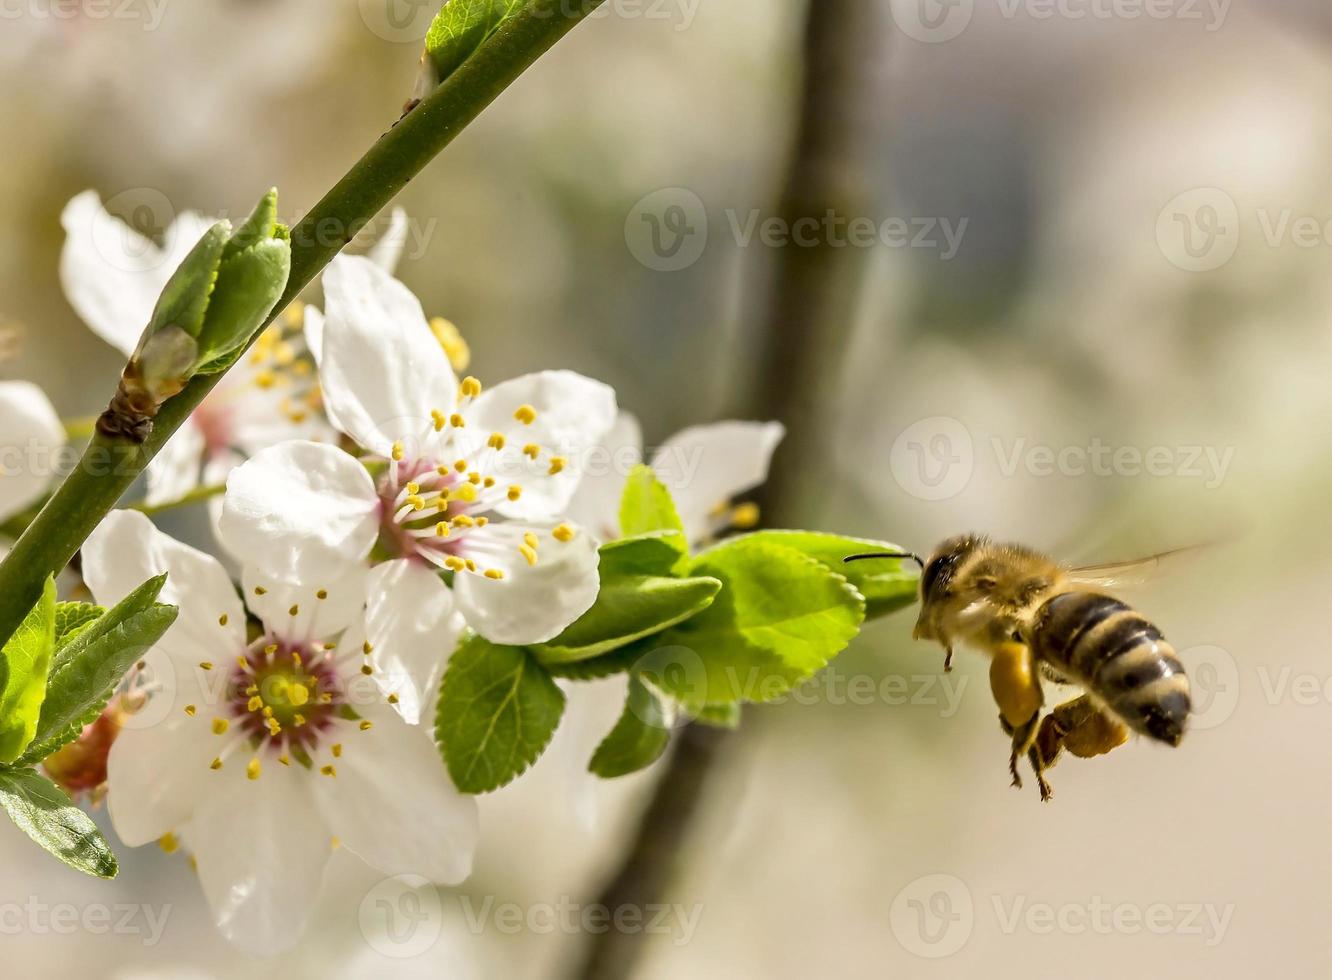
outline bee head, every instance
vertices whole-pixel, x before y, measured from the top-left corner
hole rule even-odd
[[[941,543],[924,563],[920,583],[921,609],[913,635],[916,639],[941,640],[936,627],[939,620],[940,612],[952,594],[951,587],[957,571],[978,547],[984,543],[984,538],[968,534],[951,538]]]

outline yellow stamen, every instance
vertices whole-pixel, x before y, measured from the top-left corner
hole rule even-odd
[[[211,726],[214,734],[219,735],[225,734],[229,729],[230,725],[227,719],[218,717],[214,719]]]
[[[247,765],[246,772],[247,778],[252,781],[256,780],[260,777],[261,771],[261,766],[259,758],[252,758]]]
[[[548,474],[553,476],[558,474],[564,470],[567,462],[563,457],[556,456],[551,458]]]
[[[320,772],[325,775],[336,778],[337,773],[335,767],[332,765],[326,765],[320,768]]]
[[[523,447],[523,453],[531,459],[535,461],[539,456],[542,448],[538,445],[530,442]]]
[[[539,546],[539,540],[536,534],[529,531],[524,534],[524,543],[529,547],[536,550]]]
[[[465,428],[465,420],[459,413],[453,413],[449,419],[449,424],[455,428]]]
[[[523,488],[519,485],[513,485],[508,488],[507,497],[511,502],[515,502],[519,500],[523,492]]]
[[[196,715],[197,710],[196,706],[192,704],[189,704],[185,706],[184,710],[187,715],[192,717]]]
[[[479,396],[482,391],[482,384],[478,379],[472,376],[468,376],[463,379],[460,385],[460,394],[464,397],[474,398]]]
[[[535,422],[537,417],[537,413],[534,407],[525,403],[519,407],[514,413],[514,419],[525,425],[529,425]]]
[[[504,579],[504,572],[500,569],[492,568],[485,571],[485,577],[489,579],[498,581]]]
[[[519,547],[519,551],[532,567],[538,563],[538,557],[537,552],[528,545],[524,544]]]
[[[502,433],[496,432],[489,437],[488,446],[493,449],[500,450],[504,449],[506,444],[506,438]]]
[[[336,743],[331,746],[332,755],[336,758],[341,758],[343,746],[339,743]]]
[[[451,322],[443,318],[431,318],[430,325],[432,332],[443,349],[455,371],[465,371],[470,362],[470,349],[457,327]]]
[[[405,453],[405,448],[400,441],[392,444],[391,454],[393,461],[400,462],[403,460]]]
[[[736,506],[732,512],[731,523],[735,528],[743,530],[751,529],[759,525],[761,514],[759,506],[751,501]]]
[[[559,541],[566,543],[573,540],[576,533],[573,527],[566,523],[561,523],[552,532],[554,538]]]
[[[208,661],[204,661],[199,663],[200,669],[207,671],[211,671],[213,668],[213,663]]]
[[[364,720],[360,722],[359,729],[362,731],[366,731],[370,730],[373,726],[372,722],[368,720]]]
[[[179,840],[173,833],[169,832],[160,837],[158,842],[159,846],[163,852],[169,855],[175,853],[179,848]]]
[[[229,618],[227,614],[224,614],[219,617],[219,625],[223,627],[228,626]]]
[[[223,763],[220,757],[216,757],[210,765],[210,769],[215,771],[219,770],[223,767]]]

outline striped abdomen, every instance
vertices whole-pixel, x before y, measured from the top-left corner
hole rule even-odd
[[[1039,610],[1032,624],[1030,642],[1036,657],[1085,688],[1131,729],[1173,745],[1180,743],[1191,706],[1189,682],[1173,648],[1154,625],[1125,604],[1109,596],[1083,592],[1066,592],[1049,599]]]

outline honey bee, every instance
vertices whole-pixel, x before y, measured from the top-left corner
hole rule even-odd
[[[1176,551],[1129,562],[1071,568],[1038,551],[1016,544],[997,544],[980,535],[962,535],[943,542],[926,561],[911,553],[851,555],[845,561],[885,558],[910,559],[921,565],[921,608],[913,637],[940,643],[946,651],[945,670],[950,670],[954,644],[965,644],[990,656],[990,685],[1000,712],[1001,727],[1012,739],[1009,767],[1014,786],[1022,787],[1018,762],[1025,753],[1035,774],[1043,802],[1053,795],[1045,774],[1064,750],[1083,759],[1105,754],[1123,744],[1132,731],[1172,746],[1180,745],[1191,706],[1189,682],[1175,651],[1156,626],[1128,605],[1103,591],[1140,579]],[[1044,700],[1041,678],[1081,688],[1085,693],[1041,716]]]

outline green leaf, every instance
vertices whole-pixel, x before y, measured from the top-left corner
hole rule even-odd
[[[771,700],[820,670],[856,636],[864,617],[865,602],[844,577],[801,553],[764,541],[736,539],[702,554],[687,565],[690,574],[721,578],[725,587],[709,609],[639,645],[646,651],[636,666],[645,678],[695,712],[705,706]]]
[[[439,83],[444,81],[486,41],[490,38],[504,21],[524,5],[527,0],[448,0],[433,21],[426,38],[426,50],[435,66]]]
[[[718,705],[706,706],[699,710],[693,719],[698,723],[710,727],[734,730],[739,728],[741,717],[741,706],[737,704]]]
[[[561,663],[552,661],[543,664],[549,674],[557,678],[578,681],[589,681],[601,679],[629,671],[644,656],[643,645],[651,641],[645,640],[605,655],[585,660]]]
[[[622,535],[631,536],[656,531],[680,531],[679,543],[683,554],[687,549],[687,543],[683,536],[683,526],[670,494],[651,468],[645,465],[639,465],[632,471],[627,479],[621,502],[620,513],[620,523]]]
[[[78,631],[57,647],[51,666],[51,674],[55,675],[91,645],[136,615],[153,607],[167,579],[165,574],[147,581],[101,617],[92,625]]]
[[[62,602],[57,604],[55,615],[55,646],[57,650],[67,643],[83,629],[105,614],[105,609],[92,603],[78,602]]]
[[[681,531],[650,531],[630,537],[625,537],[601,546],[600,555],[601,568],[613,574],[638,574],[667,576],[673,574],[673,570],[687,550],[687,544]]]
[[[655,762],[664,752],[669,743],[671,727],[664,705],[650,688],[636,677],[631,676],[624,711],[610,733],[598,746],[589,765],[589,770],[602,778],[617,778],[643,769]]]
[[[0,687],[0,763],[13,763],[33,739],[45,695],[54,646],[56,591],[54,579],[48,575],[42,595],[3,649],[4,671],[3,683]]]
[[[202,327],[217,279],[218,268],[232,231],[230,223],[222,220],[210,228],[195,245],[171,276],[157,302],[150,322],[140,343],[141,352],[149,338],[170,327],[178,328],[190,337],[197,337]]]
[[[644,575],[618,576],[603,569],[599,594],[592,608],[554,640],[531,647],[533,653],[543,664],[572,662],[591,659],[621,648],[690,618],[708,607],[723,587],[718,579],[706,577],[678,578]]]
[[[118,864],[114,854],[99,830],[88,815],[74,804],[66,794],[52,782],[30,769],[0,770],[0,804],[14,823],[36,843],[72,868],[100,878],[113,879],[118,872]]]
[[[525,648],[500,646],[470,635],[451,658],[442,683],[436,722],[436,736],[454,784],[465,793],[484,793],[498,789],[526,771],[546,748],[562,716],[566,697],[539,662]]]
[[[881,617],[916,603],[920,570],[908,560],[885,560],[845,563],[843,559],[854,554],[904,551],[901,547],[887,542],[816,532],[792,530],[769,530],[746,535],[736,539],[764,542],[799,551],[844,576],[866,599],[866,619]]]
[[[52,671],[33,742],[24,756],[24,762],[38,762],[76,738],[85,726],[95,719],[105,707],[112,693],[130,667],[158,642],[177,618],[177,608],[159,603],[122,618],[120,605],[86,630],[90,637],[88,642],[71,643],[72,653],[61,651],[59,668]],[[146,586],[154,596],[160,590],[162,580],[154,580]],[[137,601],[138,592],[125,602]],[[110,628],[102,628],[107,621],[112,621]]]

